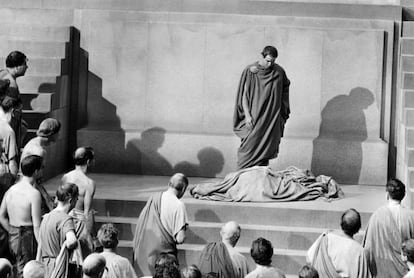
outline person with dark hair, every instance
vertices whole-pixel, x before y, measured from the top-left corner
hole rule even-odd
[[[42,165],[42,158],[38,156],[28,156],[21,162],[22,168],[22,176],[20,180],[7,191],[1,204],[0,209],[0,222],[4,229],[8,231],[9,237],[9,247],[17,273],[17,277],[21,278],[23,274],[23,267],[27,262],[36,258],[37,244],[40,223],[41,221],[41,198],[40,194],[33,186]]]
[[[78,233],[80,234],[79,241],[80,241],[83,255],[86,256],[92,252],[94,248],[93,239],[94,233],[93,229],[94,223],[94,212],[92,209],[92,202],[96,189],[94,181],[87,176],[88,171],[94,162],[94,153],[92,147],[79,147],[74,153],[73,157],[75,165],[75,169],[65,174],[62,178],[62,183],[73,183],[77,185],[79,190],[79,197],[75,207],[69,214],[74,217],[75,225],[83,230]]]
[[[13,98],[15,102],[11,124],[12,127],[16,135],[17,143],[19,147],[22,147],[22,143],[27,130],[27,125],[22,119],[22,102],[19,89],[17,82],[17,78],[25,75],[28,66],[27,64],[28,60],[25,54],[19,51],[13,51],[6,57],[6,68],[1,70],[0,71],[0,79],[8,82],[10,90],[7,90],[5,95]]]
[[[410,238],[414,238],[414,212],[411,210],[402,206],[401,203],[405,195],[405,186],[399,179],[391,179],[386,183],[387,201],[387,205],[380,208],[375,211],[370,218],[364,237],[363,244],[371,272],[373,277],[403,277],[408,271],[406,264],[402,261],[401,254],[401,243]]]
[[[402,252],[402,260],[406,263],[409,270],[409,272],[402,278],[414,278],[414,239],[408,239],[402,243],[402,248],[401,246]]]
[[[82,266],[83,270],[83,278],[99,278],[103,277],[103,276],[106,271],[106,261],[105,259],[102,255],[95,253],[88,255],[85,259]]]
[[[0,143],[1,141],[0,150],[0,201],[7,190],[14,182],[16,178],[18,171],[18,162],[19,152],[17,143],[15,133],[13,129],[10,124],[12,117],[14,102],[13,98],[8,97],[4,97],[0,102],[1,109],[0,110]]]
[[[188,223],[187,215],[184,203],[180,200],[183,196],[188,186],[188,180],[186,176],[180,173],[173,175],[168,183],[168,189],[164,192],[159,192],[151,196],[143,210],[141,212],[137,224],[133,242],[134,253],[134,257],[137,267],[138,276],[146,276],[154,274],[154,264],[159,254],[164,253],[169,253],[177,257],[177,251],[176,244],[180,244],[184,242],[185,238],[185,233]]]
[[[250,252],[251,256],[256,264],[256,269],[251,272],[244,277],[247,278],[257,278],[264,277],[281,278],[285,278],[285,274],[279,269],[272,265],[273,247],[270,241],[269,241],[264,238],[260,237],[253,241]]]
[[[60,121],[52,118],[47,118],[41,122],[38,128],[37,132],[37,136],[33,138],[25,145],[21,157],[22,161],[26,156],[31,155],[37,155],[43,157],[43,166],[47,164],[46,157],[46,148],[56,141],[61,127]],[[41,174],[37,180],[35,184],[36,189],[41,193],[42,197],[42,215],[52,210],[55,206],[54,201],[43,186],[41,178],[42,180],[43,175]]]
[[[178,268],[178,265],[174,263],[169,263],[165,262],[164,264],[156,264],[153,278],[179,278],[181,277],[180,272]]]
[[[196,265],[191,265],[186,267],[181,270],[181,277],[184,278],[202,278],[202,275],[199,269]]]
[[[64,274],[66,267],[66,261],[57,261],[56,259],[60,253],[62,248],[69,250],[73,250],[77,245],[77,237],[74,223],[68,213],[74,208],[78,198],[78,187],[74,184],[68,184],[60,185],[56,191],[57,207],[50,212],[45,214],[41,223],[39,233],[39,246],[37,256],[37,260],[45,264],[46,270],[46,277],[50,277],[54,269],[61,269]]]
[[[285,123],[289,117],[290,112],[289,103],[289,88],[290,82],[283,68],[274,62],[278,55],[277,49],[273,46],[266,46],[262,51],[260,60],[246,67],[243,72],[239,83],[234,114],[233,125],[233,129],[236,135],[241,138],[241,144],[238,150],[238,169],[248,168],[254,166],[267,166],[270,159],[276,158],[278,154],[280,141],[283,135]]]
[[[0,202],[1,202],[5,193],[14,183],[16,179],[18,171],[18,162],[19,152],[14,131],[10,124],[13,108],[13,99],[9,97],[5,97],[0,100],[0,175]],[[8,233],[0,224],[0,257],[7,258],[11,258],[8,246]]]
[[[118,231],[113,224],[109,223],[110,224],[103,224],[98,232],[98,239],[104,248],[102,253],[99,253],[106,259],[106,264],[107,270],[104,274],[102,278],[135,278],[137,277],[133,268],[129,260],[115,253],[118,242]]]
[[[319,278],[319,276],[318,272],[315,268],[310,265],[306,264],[308,265],[305,265],[300,269],[298,274],[298,278]]]
[[[308,251],[307,256],[307,262],[311,264],[318,272],[321,277],[344,277],[367,278],[371,277],[363,247],[353,238],[361,227],[361,220],[359,212],[354,209],[347,209],[342,215],[340,224],[341,228],[341,231],[326,231],[315,241]]]
[[[207,244],[201,253],[199,263],[198,265],[200,270],[204,275],[208,273],[216,273],[219,278],[226,277],[230,278],[234,277],[243,278],[251,271],[247,262],[247,258],[236,250],[235,247],[240,237],[241,229],[239,225],[234,221],[230,221],[223,225],[220,232],[221,237],[221,241]]]

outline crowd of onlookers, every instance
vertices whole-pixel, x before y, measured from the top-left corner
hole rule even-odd
[[[1,144],[0,165],[0,277],[49,278],[103,277],[108,278],[122,277],[189,278],[206,277],[229,278],[286,277],[277,266],[279,262],[274,260],[274,249],[270,240],[260,237],[252,242],[250,252],[254,267],[236,246],[242,230],[239,224],[233,221],[225,223],[220,229],[220,241],[207,243],[201,252],[197,265],[179,266],[177,245],[185,242],[188,220],[185,204],[182,200],[189,183],[186,175],[179,173],[172,176],[165,191],[153,194],[139,215],[133,242],[133,262],[117,254],[119,232],[112,223],[104,224],[95,232],[93,201],[96,189],[95,183],[87,174],[94,161],[94,150],[90,147],[79,147],[73,154],[75,169],[65,174],[53,197],[49,195],[42,184],[43,168],[50,162],[46,161],[47,148],[57,140],[60,129],[60,122],[50,117],[41,122],[37,130],[36,136],[23,145],[27,127],[21,117],[22,103],[16,79],[26,73],[28,59],[22,52],[14,51],[6,58],[6,68],[0,71],[0,140]],[[378,209],[370,218],[362,243],[354,238],[361,229],[361,215],[354,209],[346,210],[341,216],[340,229],[323,232],[307,251],[307,264],[298,270],[298,278],[330,277],[402,277],[407,278],[414,277],[414,215],[412,211],[403,207],[401,203],[405,195],[405,185],[397,179],[391,179],[386,185],[387,205]]]

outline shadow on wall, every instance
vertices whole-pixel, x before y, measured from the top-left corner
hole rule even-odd
[[[319,135],[313,142],[313,150],[311,170],[316,176],[321,174],[331,176],[339,182],[349,184],[358,184],[362,165],[363,154],[362,151],[362,142],[366,140],[368,136],[364,110],[374,103],[374,96],[372,92],[365,88],[357,87],[350,91],[349,95],[339,95],[328,101],[321,114],[321,121]]]
[[[136,167],[138,174],[153,175],[173,175],[173,168],[169,161],[159,153],[159,149],[163,146],[165,139],[166,130],[160,127],[153,127],[142,131],[140,139],[133,139],[127,142],[126,151],[129,157],[129,161]]]
[[[177,163],[174,167],[174,172],[178,172],[183,173],[188,176],[205,177],[214,177],[218,174],[223,170],[224,162],[224,158],[222,153],[217,149],[213,147],[207,147],[202,149],[198,152],[197,157],[199,161],[199,164],[196,164],[185,161]]]

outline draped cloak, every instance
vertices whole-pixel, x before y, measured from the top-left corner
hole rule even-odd
[[[362,246],[353,239],[337,235],[329,231],[322,234],[311,247],[308,251],[307,261],[318,271],[319,277],[334,278],[348,277],[351,278],[371,278],[371,274],[369,270]]]
[[[322,176],[315,177],[308,171],[291,166],[282,171],[276,171],[266,166],[256,166],[230,173],[221,181],[210,183],[198,184],[191,188],[190,192],[194,198],[201,199],[219,201],[256,202],[268,202],[273,201],[278,202],[304,200],[313,200],[322,197],[329,199],[335,199],[343,197],[343,193],[338,184],[331,178],[327,176]]]
[[[236,100],[233,122],[233,129],[236,135],[241,138],[241,144],[238,150],[238,169],[248,168],[252,166],[263,165],[263,161],[267,165],[268,160],[277,157],[279,148],[279,144],[284,130],[284,125],[290,114],[289,101],[289,88],[290,82],[285,73],[284,69],[276,64],[266,69],[261,66],[257,62],[244,68],[239,84]],[[253,123],[251,128],[247,127],[245,123],[245,114],[243,108],[243,94],[245,94]]]
[[[214,242],[206,245],[202,252],[200,256],[200,260],[198,266],[202,274],[205,275],[209,273],[215,273],[217,278],[237,278],[236,271],[234,268],[232,260],[225,244],[221,242]]]
[[[161,202],[162,192],[158,192],[150,198],[141,212],[137,224],[133,242],[134,256],[134,260],[137,266],[136,270],[139,277],[144,276],[149,276],[154,274],[154,267],[157,257],[162,253],[169,253],[177,256],[177,250],[175,240],[167,231],[162,224],[160,216],[161,208]]]
[[[391,210],[386,206],[385,206],[378,209],[371,217],[364,237],[363,244],[371,272],[373,277],[383,278],[396,277],[402,277],[408,272],[408,268],[401,257],[401,246],[404,241],[411,238],[414,238],[414,212],[408,209],[401,207],[399,216],[400,218],[400,225],[398,225],[392,214]]]

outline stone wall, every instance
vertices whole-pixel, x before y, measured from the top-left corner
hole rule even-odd
[[[145,174],[168,175],[175,171],[184,171],[190,175],[211,176],[222,176],[236,169],[236,153],[239,141],[232,133],[232,119],[235,95],[240,73],[246,65],[255,61],[264,45],[275,45],[279,51],[278,63],[284,67],[291,81],[291,113],[279,158],[271,163],[279,169],[292,165],[313,170],[317,174],[332,175],[342,183],[381,184],[386,180],[392,92],[392,79],[394,22],[390,20],[378,20],[242,15],[200,13],[75,10],[75,25],[81,33],[81,47],[88,53],[87,100],[88,125],[78,132],[78,144],[93,145],[97,150],[97,171]]]

